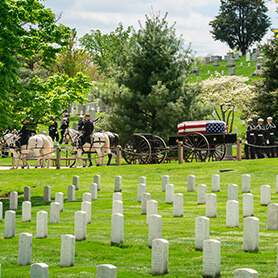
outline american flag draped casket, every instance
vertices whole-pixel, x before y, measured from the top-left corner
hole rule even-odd
[[[194,132],[205,134],[227,133],[227,126],[225,122],[217,120],[212,120],[208,121],[204,120],[202,121],[188,121],[178,124],[178,135],[185,135]]]

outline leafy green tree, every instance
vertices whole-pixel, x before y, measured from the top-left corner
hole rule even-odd
[[[114,84],[107,90],[102,92],[101,97],[109,107],[110,112],[106,117],[102,125],[108,130],[119,133],[122,139],[125,138],[135,132],[141,132],[157,134],[165,138],[172,133],[177,133],[177,125],[180,121],[198,119],[202,119],[208,111],[199,101],[200,93],[200,86],[188,84],[187,77],[190,72],[192,62],[189,49],[185,49],[182,40],[176,36],[174,26],[169,26],[166,20],[167,14],[163,18],[155,15],[151,17],[146,16],[145,26],[141,26],[137,33],[134,29],[132,35],[124,50],[119,57],[119,65],[113,74],[116,79],[116,84]]]
[[[266,118],[271,115],[278,124],[278,39],[274,38],[274,39],[270,40],[264,45],[262,47],[264,54],[267,58],[265,62],[263,73],[263,78],[262,82],[258,82],[256,85],[256,97],[253,106],[253,113],[260,117]]]
[[[110,73],[110,70],[113,65],[118,64],[118,58],[120,54],[121,54],[123,50],[125,45],[129,39],[131,28],[129,27],[125,31],[121,22],[115,30],[107,34],[102,34],[100,30],[91,30],[91,34],[86,34],[80,39],[80,43],[87,51],[93,58],[93,62],[98,65],[100,71],[106,75]]]
[[[209,23],[212,28],[211,32],[214,39],[226,43],[231,49],[238,48],[244,56],[247,49],[253,44],[261,40],[267,32],[268,28],[270,25],[270,19],[266,14],[268,10],[264,0],[221,0],[221,4],[219,13],[214,20]]]
[[[15,111],[13,109],[14,98],[22,91],[22,84],[20,84],[18,76],[18,69],[22,66],[18,57],[24,58],[28,60],[39,54],[41,57],[42,66],[49,67],[56,58],[56,55],[66,43],[69,33],[69,28],[62,25],[57,26],[55,16],[50,9],[46,9],[38,0],[2,0],[0,3],[0,82],[1,91],[0,112],[0,128],[4,129],[10,127]]]
[[[58,55],[56,63],[52,66],[52,72],[55,74],[62,73],[67,75],[70,77],[75,77],[78,72],[81,72],[87,76],[91,80],[95,80],[100,78],[100,75],[98,71],[97,66],[92,63],[93,58],[88,53],[85,49],[78,48],[76,47],[77,41],[77,33],[75,29],[71,29],[71,34],[68,40],[68,45],[64,47],[62,51]]]
[[[57,75],[49,77],[46,81],[43,80],[38,77],[33,78],[31,82],[30,87],[28,86],[17,95],[14,99],[13,107],[16,117],[11,121],[12,127],[18,127],[18,124],[27,117],[32,117],[34,123],[44,123],[48,121],[51,115],[60,115],[64,110],[68,108],[68,105],[74,102],[84,103],[84,92],[90,88],[91,84],[86,76],[80,73],[78,73],[75,77],[71,78],[66,75]]]

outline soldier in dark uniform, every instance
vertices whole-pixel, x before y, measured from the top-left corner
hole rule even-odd
[[[253,120],[251,119],[249,119],[247,120],[248,124],[246,131],[246,143],[244,147],[244,148],[246,159],[248,159],[250,158],[249,153],[249,149],[250,151],[251,159],[255,159],[255,148],[252,146],[248,146],[247,144],[251,144],[254,145],[256,142],[255,127],[253,124]]]
[[[54,143],[55,139],[58,143],[59,142],[59,138],[58,127],[57,118],[55,117],[52,118],[53,122],[51,125],[50,124],[48,129],[49,131],[49,135],[52,139]]]
[[[66,130],[69,126],[68,119],[69,118],[64,117],[60,127],[61,131],[61,138],[59,143],[62,144],[63,140],[63,137]]]
[[[90,119],[90,114],[86,114],[85,117],[84,125],[82,130],[82,134],[79,139],[79,148],[83,148],[82,147],[86,142],[91,143],[90,137],[94,129],[94,125],[92,121]]]
[[[18,146],[20,152],[21,150],[21,146],[23,145],[27,145],[28,143],[28,141],[32,134],[36,134],[35,128],[36,130],[36,125],[31,123],[29,117],[22,122],[24,124],[19,132],[19,136],[20,136],[18,140],[16,142],[17,147]]]
[[[268,117],[267,120],[266,130],[267,140],[267,145],[270,146],[274,145],[275,143],[276,126],[272,121],[272,117]],[[275,149],[274,147],[272,148],[267,149],[267,156],[270,157],[275,157]]]
[[[81,132],[84,126],[84,116],[81,115],[79,120],[78,123],[78,131],[80,131]]]
[[[261,146],[263,146],[265,142],[265,127],[263,125],[263,121],[265,121],[261,118],[259,119],[258,120],[258,125],[256,127],[256,145]],[[259,147],[257,147],[256,150],[257,156],[259,159],[264,157],[263,149]]]

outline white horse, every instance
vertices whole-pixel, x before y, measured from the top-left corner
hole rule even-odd
[[[48,161],[47,169],[50,167],[50,157],[54,155],[53,150],[53,142],[51,137],[43,134],[37,134],[29,138],[27,145],[22,145],[20,152],[16,146],[16,141],[19,138],[17,134],[10,133],[6,133],[3,138],[5,143],[9,150],[13,155],[13,160],[12,169],[18,169],[20,160],[22,159],[24,167],[25,162],[29,170],[30,166],[26,159],[26,154],[31,153],[29,152],[34,152],[37,159],[35,166],[36,169],[39,165],[40,160],[42,160],[42,168],[46,167],[46,158]]]
[[[92,144],[88,143],[85,143],[80,149],[78,146],[78,141],[79,137],[81,134],[77,131],[73,129],[69,128],[67,128],[64,134],[64,136],[63,140],[66,144],[70,141],[72,146],[73,146],[77,153],[77,154],[76,158],[74,162],[70,167],[77,167],[77,166],[79,159],[82,163],[83,167],[87,166],[84,159],[82,159],[82,154],[87,153],[90,160],[90,156],[91,152],[95,151],[97,153],[98,157],[97,162],[97,166],[103,166],[104,164],[104,160],[105,152],[109,157],[112,156],[110,149],[110,146],[109,139],[108,135],[103,133],[97,132],[92,134],[91,136],[91,140]],[[91,160],[89,166],[92,166]]]

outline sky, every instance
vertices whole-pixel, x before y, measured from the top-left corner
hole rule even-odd
[[[93,30],[99,29],[103,33],[109,33],[114,30],[121,21],[125,28],[132,26],[139,29],[139,21],[144,24],[145,16],[153,11],[162,15],[168,13],[168,22],[175,25],[177,35],[181,35],[186,45],[191,44],[191,48],[196,56],[205,56],[209,54],[224,55],[230,48],[224,44],[218,41],[214,41],[210,33],[210,28],[209,23],[218,14],[220,5],[220,0],[47,0],[42,3],[47,7],[51,9],[55,14],[63,14],[59,22],[71,28],[76,28],[79,38]],[[272,28],[278,28],[278,15],[275,11],[278,5],[274,0],[268,0],[267,5],[269,10],[268,14],[272,22]],[[270,30],[263,40],[264,41],[271,37],[273,33]]]

